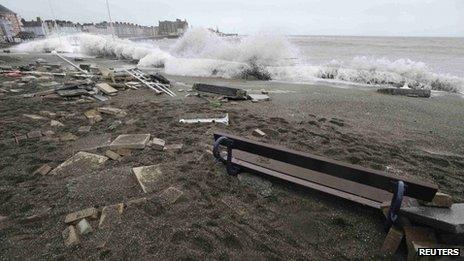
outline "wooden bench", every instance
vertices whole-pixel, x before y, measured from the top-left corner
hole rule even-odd
[[[378,209],[386,202],[391,202],[389,213],[387,219],[389,225],[396,222],[398,212],[402,204],[407,203],[410,198],[431,201],[438,189],[436,185],[415,179],[404,177],[400,177],[384,172],[350,164],[307,153],[297,151],[279,146],[267,144],[224,133],[214,133],[215,143],[213,149],[214,156],[226,165],[228,174],[235,175],[242,171],[262,174],[281,179],[358,203]],[[227,150],[227,156],[223,157],[220,152],[220,146],[225,146]]]

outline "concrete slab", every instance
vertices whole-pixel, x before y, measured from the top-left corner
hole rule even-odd
[[[74,151],[90,151],[102,148],[108,148],[111,143],[112,139],[112,135],[108,133],[104,133],[106,134],[100,134],[82,137],[78,140],[74,142],[70,148]]]
[[[46,118],[39,115],[33,114],[23,114],[23,116],[34,120],[42,120],[46,119]]]
[[[153,148],[157,150],[163,150],[164,147],[166,142],[165,141],[165,140],[157,138],[153,138],[152,142],[151,140],[149,144],[152,148]]]
[[[125,134],[118,136],[110,145],[111,150],[112,149],[119,149],[123,148],[134,149],[144,149],[148,142],[150,138],[150,134]]]
[[[159,164],[157,165],[145,166],[133,168],[132,171],[135,175],[143,191],[146,193],[152,192],[157,186],[158,181],[160,181],[163,175],[160,165]]]
[[[430,226],[437,229],[452,233],[464,233],[464,203],[460,203],[458,204],[454,204],[449,208],[443,208],[423,206],[410,207],[402,208],[400,212],[403,215],[416,222]]]
[[[81,126],[78,128],[78,132],[81,133],[86,133],[90,132],[91,128],[91,126]]]
[[[109,159],[104,156],[99,155],[80,151],[70,158],[51,171],[50,175],[76,174],[81,174],[89,169],[96,169],[106,161]]]
[[[104,83],[98,83],[100,84],[96,84],[96,87],[105,94],[110,95],[117,93],[118,91],[109,85],[110,84]]]

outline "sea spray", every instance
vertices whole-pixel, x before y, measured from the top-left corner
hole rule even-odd
[[[359,56],[347,62],[333,61],[323,65],[313,65],[296,58],[299,54],[298,50],[284,37],[278,36],[260,35],[237,38],[226,38],[220,37],[206,29],[196,28],[188,31],[167,50],[162,50],[156,45],[157,41],[142,43],[100,35],[78,34],[67,36],[53,36],[46,39],[33,41],[21,44],[12,49],[18,52],[43,52],[55,50],[99,56],[115,57],[121,59],[138,60],[138,67],[164,67],[167,74],[189,76],[216,77],[283,81],[298,82],[312,82],[319,79],[327,79],[369,85],[386,85],[400,87],[407,85],[412,88],[438,90],[452,92],[464,92],[464,79],[450,75],[434,73],[425,63],[405,59],[391,60],[384,58],[378,58]]]

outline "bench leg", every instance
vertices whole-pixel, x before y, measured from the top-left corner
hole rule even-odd
[[[405,192],[406,187],[403,181],[398,181],[396,184],[394,192],[390,206],[387,217],[386,226],[388,230],[392,225],[397,223],[398,219],[398,213],[400,209],[402,204],[403,196]]]
[[[226,137],[219,137],[214,144],[213,149],[213,154],[216,159],[226,165],[227,174],[235,176],[240,172],[240,167],[232,163],[232,157],[233,141],[231,140]],[[224,158],[220,155],[219,147],[221,145],[223,145],[227,147],[227,156],[228,157]]]

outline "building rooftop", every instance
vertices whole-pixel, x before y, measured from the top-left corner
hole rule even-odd
[[[0,13],[10,13],[15,14],[14,12],[7,8],[2,5],[0,5]]]

